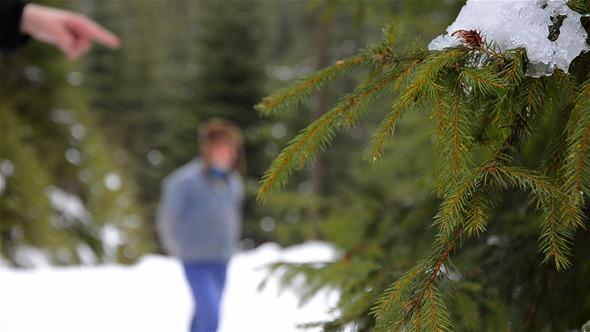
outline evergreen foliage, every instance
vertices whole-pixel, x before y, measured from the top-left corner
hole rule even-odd
[[[432,218],[435,234],[430,253],[411,268],[405,267],[405,273],[388,278],[400,270],[399,263],[386,263],[401,258],[389,255],[364,261],[375,266],[367,267],[360,261],[354,266],[344,267],[343,262],[327,263],[322,266],[293,266],[283,274],[287,284],[299,273],[307,276],[309,294],[319,287],[334,287],[342,292],[343,300],[339,304],[341,319],[320,324],[327,330],[342,328],[347,323],[354,323],[359,330],[373,328],[370,319],[357,315],[370,309],[376,331],[437,331],[523,328],[577,328],[587,319],[590,309],[583,299],[577,301],[580,311],[558,323],[552,318],[568,311],[561,308],[544,319],[537,311],[547,298],[541,294],[535,301],[511,293],[515,300],[503,297],[510,287],[488,284],[483,275],[478,278],[457,276],[458,267],[449,259],[453,253],[460,260],[470,247],[485,251],[477,239],[490,230],[495,234],[506,202],[524,192],[529,198],[520,198],[512,209],[527,209],[526,200],[536,212],[521,219],[528,229],[524,232],[514,229],[507,236],[515,242],[500,245],[505,248],[519,244],[528,248],[531,234],[536,234],[537,248],[542,262],[550,265],[561,274],[574,264],[582,276],[589,265],[572,249],[587,233],[588,202],[586,196],[590,189],[590,159],[588,152],[590,141],[590,54],[583,53],[572,63],[569,74],[557,70],[552,76],[526,77],[527,55],[522,48],[500,52],[484,38],[482,45],[465,45],[438,51],[428,51],[418,43],[404,51],[397,50],[396,42],[400,35],[399,28],[385,27],[382,42],[369,47],[358,55],[338,62],[332,67],[316,72],[264,99],[257,107],[262,114],[276,114],[298,106],[314,91],[325,87],[354,68],[367,67],[368,78],[340,100],[331,110],[299,133],[272,163],[261,183],[259,198],[263,200],[281,189],[291,175],[331,144],[337,132],[349,130],[370,112],[379,112],[373,106],[378,99],[389,96],[394,98],[392,109],[380,122],[366,151],[365,159],[372,163],[383,160],[392,135],[411,111],[427,111],[432,128],[432,138],[437,159],[435,163],[436,180],[432,187],[441,203]],[[406,219],[400,216],[378,220],[386,232]],[[338,218],[344,224],[339,228],[354,244],[354,225],[346,222],[347,218]],[[544,152],[542,164],[535,158],[529,158],[529,150],[539,147]],[[545,266],[538,269],[540,278],[559,278]],[[587,15],[587,1],[576,1],[569,4]],[[367,202],[352,201],[346,209],[353,217],[356,205],[367,207]],[[372,243],[371,249],[386,251],[391,243]],[[353,287],[374,288],[368,296]],[[474,270],[482,268],[473,262],[461,264]],[[347,250],[351,246],[337,240],[336,244]],[[383,266],[391,267],[389,271],[375,273]],[[377,239],[396,239],[389,235],[380,235]],[[549,127],[552,132],[549,140],[544,136]],[[352,252],[365,255],[364,251],[357,248]],[[383,280],[393,283],[383,288]],[[276,264],[276,270],[286,264]],[[369,219],[355,223],[369,223]],[[518,313],[510,318],[509,312]]]
[[[31,262],[31,248],[37,248],[47,263],[55,264],[89,264],[115,261],[132,262],[147,249],[140,230],[141,224],[134,198],[135,187],[109,157],[114,153],[97,128],[96,120],[90,110],[82,88],[78,86],[83,77],[78,66],[67,62],[63,55],[53,46],[31,41],[30,45],[14,54],[2,55],[0,73],[2,88],[0,99],[1,124],[0,145],[0,173],[2,184],[0,191],[0,223],[2,260],[18,266],[33,266],[39,262]]]
[[[24,243],[46,250],[56,257],[59,250],[62,254],[58,263],[76,263],[78,238],[87,239],[96,252],[101,252],[99,225],[105,220],[102,216],[119,216],[138,229],[129,230],[119,227],[136,243],[117,252],[127,261],[124,251],[136,258],[138,238],[142,245],[153,246],[157,240],[151,222],[159,197],[160,181],[165,175],[197,154],[195,127],[209,116],[226,116],[241,124],[247,133],[248,199],[244,236],[257,244],[270,240],[289,245],[316,236],[315,221],[308,212],[309,205],[318,202],[317,197],[300,195],[298,185],[304,188],[309,182],[305,173],[297,176],[289,196],[281,196],[283,204],[268,206],[257,205],[253,194],[266,167],[290,136],[306,125],[311,117],[308,112],[284,116],[279,123],[272,119],[261,119],[251,107],[268,91],[302,76],[317,67],[315,54],[307,52],[317,46],[316,30],[319,22],[331,16],[329,52],[330,57],[341,57],[344,42],[349,43],[345,54],[354,54],[356,47],[374,39],[379,26],[393,14],[414,6],[407,2],[374,1],[369,4],[344,1],[329,1],[327,15],[320,14],[318,8],[325,6],[318,2],[218,2],[180,1],[134,2],[118,1],[96,2],[75,1],[66,3],[44,3],[83,13],[116,33],[124,43],[116,52],[97,45],[87,55],[73,63],[65,61],[62,54],[51,46],[33,41],[25,48],[12,55],[2,55],[2,109],[1,158],[4,163],[1,219],[3,248],[15,248]],[[69,224],[51,205],[44,188],[59,189],[78,196],[97,220],[87,231],[66,231],[52,226],[58,218],[60,223]],[[324,177],[330,190],[341,181],[340,175],[348,167],[330,163]],[[122,180],[121,190],[113,192],[104,187],[104,178],[112,172]],[[348,141],[341,140],[330,150],[348,153],[351,144],[357,144],[361,139],[349,137]],[[74,165],[64,159],[69,148],[83,156],[84,164]],[[429,15],[425,26],[443,28],[445,23],[439,13]],[[265,216],[279,221],[274,229],[263,229],[259,223]],[[434,11],[445,10],[453,5],[428,0],[427,5]],[[69,131],[84,126],[86,134],[83,142],[77,141]],[[68,114],[75,123],[54,123],[53,114]],[[351,85],[356,78],[353,73],[336,83],[342,86]],[[132,235],[141,230],[142,237]],[[20,176],[11,176],[11,169]]]
[[[97,48],[84,58],[86,82],[93,107],[110,143],[117,147],[116,162],[128,170],[139,187],[138,198],[142,207],[142,216],[148,227],[148,241],[158,241],[152,221],[160,196],[161,180],[174,170],[199,155],[197,131],[199,124],[212,117],[222,117],[235,121],[246,133],[246,151],[247,179],[254,178],[252,189],[248,189],[245,216],[244,237],[261,244],[273,236],[260,228],[259,221],[269,212],[260,210],[255,201],[255,185],[272,158],[264,148],[276,139],[271,134],[273,123],[267,119],[261,119],[253,107],[265,93],[264,60],[268,59],[265,49],[271,24],[265,17],[276,11],[279,4],[265,4],[249,1],[230,2],[172,1],[155,2],[111,2],[94,6],[93,16],[118,34],[124,42],[124,46],[115,52]]]

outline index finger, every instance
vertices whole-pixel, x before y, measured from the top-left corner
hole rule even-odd
[[[75,32],[81,36],[79,37],[87,38],[102,44],[108,47],[115,49],[120,46],[120,40],[116,35],[102,27],[96,23],[84,17],[77,17],[72,20],[71,25]]]

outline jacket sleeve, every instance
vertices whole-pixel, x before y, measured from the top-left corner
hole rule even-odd
[[[27,43],[29,36],[21,33],[20,30],[21,19],[24,8],[27,3],[25,1],[17,0],[0,0],[0,52],[3,53],[13,51]]]
[[[180,256],[180,251],[177,238],[175,234],[179,223],[180,211],[182,199],[181,194],[178,188],[169,183],[164,182],[162,189],[162,193],[159,205],[156,214],[156,225],[158,234],[162,248],[166,254],[174,256]]]

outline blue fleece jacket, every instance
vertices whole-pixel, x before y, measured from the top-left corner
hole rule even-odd
[[[236,245],[241,234],[242,216],[243,182],[238,172],[232,172],[225,177],[216,175],[207,168],[202,159],[198,158],[178,169],[164,179],[162,187],[162,195],[156,218],[156,223],[161,243],[166,253],[179,257],[184,263],[213,262],[220,262],[227,263],[236,249]]]

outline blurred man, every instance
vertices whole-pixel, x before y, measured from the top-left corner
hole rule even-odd
[[[236,248],[241,233],[243,190],[243,181],[239,172],[243,159],[243,135],[237,126],[225,120],[213,119],[203,125],[200,129],[201,156],[178,169],[164,179],[161,199],[156,219],[157,226],[162,246],[166,253],[179,257],[183,264],[187,280],[192,290],[196,306],[196,310],[191,326],[191,331],[214,331],[218,328],[220,304],[225,284],[227,265]]]

